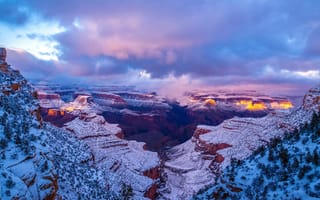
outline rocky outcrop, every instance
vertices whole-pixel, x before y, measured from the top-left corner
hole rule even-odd
[[[150,188],[145,192],[144,197],[146,197],[153,200],[156,199],[157,195],[157,186],[158,188],[157,184],[153,183],[155,184],[152,184]]]
[[[40,102],[41,107],[47,109],[59,109],[63,104],[64,106],[64,101],[62,101],[60,96],[59,94],[43,92],[39,91],[37,94],[37,97]]]
[[[241,160],[246,158],[252,154],[257,148],[268,143],[272,138],[281,137],[286,133],[291,133],[295,128],[299,129],[300,125],[310,121],[314,111],[319,111],[320,101],[319,102],[320,90],[319,86],[311,89],[305,96],[302,106],[290,112],[275,112],[261,118],[243,118],[235,117],[225,121],[217,126],[198,126],[193,137],[185,143],[171,149],[168,154],[169,160],[165,162],[165,167],[164,171],[167,177],[167,185],[161,192],[162,197],[169,199],[176,195],[181,199],[188,199],[201,188],[213,182],[216,174],[229,165],[232,159]],[[205,177],[211,177],[206,179]]]
[[[127,102],[120,96],[115,94],[105,92],[101,92],[95,91],[97,92],[92,92],[92,95],[94,99],[94,101],[102,105],[111,106],[123,107],[127,106]]]
[[[63,127],[64,124],[73,120],[77,117],[63,110],[52,108],[45,108],[41,107],[39,110],[39,116],[43,118],[44,121],[49,121],[54,125],[58,127]]]
[[[65,129],[73,133],[76,137],[80,139],[88,145],[92,151],[94,159],[94,165],[99,169],[109,169],[111,173],[117,174],[119,178],[113,182],[114,186],[112,187],[118,187],[124,184],[131,186],[135,194],[134,199],[142,199],[145,197],[150,197],[154,198],[156,193],[156,188],[155,184],[159,176],[158,167],[160,163],[157,153],[143,150],[144,143],[133,141],[128,141],[121,139],[122,131],[116,124],[110,124],[104,120],[104,118],[94,113],[89,113],[82,111],[77,111],[78,117],[72,121],[65,124]],[[109,177],[105,177],[105,179],[109,179]]]
[[[154,180],[159,179],[160,177],[160,171],[159,167],[156,167],[149,169],[143,172],[143,175],[148,177]]]
[[[197,139],[195,141],[199,139],[200,135],[202,135],[210,132],[210,130],[199,127],[195,130],[193,137],[193,138]]]
[[[10,173],[13,179],[20,180],[18,184],[24,184],[26,191],[21,194],[29,194],[32,199],[39,199],[40,196],[42,200],[43,199],[54,199],[58,191],[58,176],[53,167],[52,161],[47,160],[49,159],[45,157],[36,156],[32,157],[26,157],[16,162],[10,163],[10,165],[6,167],[6,171]],[[25,195],[20,195],[21,191],[17,194],[21,199],[25,198]],[[14,190],[9,190],[14,192]]]
[[[319,112],[320,110],[320,85],[319,85],[315,87],[310,89],[303,99],[303,103],[302,108],[305,110],[311,110]]]
[[[6,62],[7,52],[5,48],[0,48],[0,65],[6,65]]]

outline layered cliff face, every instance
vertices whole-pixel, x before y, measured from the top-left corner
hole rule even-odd
[[[282,138],[273,139],[266,147],[261,147],[251,156],[247,159],[240,161],[234,160],[228,167],[223,170],[219,176],[215,179],[215,183],[201,190],[195,195],[193,199],[201,200],[210,199],[266,199],[320,199],[320,181],[318,177],[320,176],[320,152],[319,148],[320,136],[320,116],[316,111],[313,115],[311,122],[303,125],[299,131],[295,130],[293,133],[287,134]]]
[[[0,181],[1,185],[0,194],[0,199],[55,199],[58,189],[58,176],[49,154],[49,150],[46,146],[42,127],[42,123],[37,102],[34,96],[34,91],[27,82],[20,74],[19,72],[12,69],[6,63],[1,55],[2,62],[0,64],[0,151],[1,155],[0,162]]]
[[[164,172],[167,179],[166,185],[161,189],[161,194],[164,198],[171,199],[176,196],[181,199],[187,199],[200,189],[214,181],[214,177],[224,168],[230,164],[232,158],[234,159],[241,160],[246,158],[259,147],[268,143],[272,138],[281,137],[286,133],[291,132],[296,128],[300,128],[300,125],[310,121],[314,111],[319,111],[319,103],[320,89],[319,86],[311,89],[305,96],[302,106],[288,113],[278,112],[271,113],[264,117],[260,118],[240,118],[236,117],[225,121],[217,126],[198,126],[193,137],[184,143],[171,149],[168,154],[169,160],[165,162]]]
[[[159,158],[155,152],[146,151],[144,148],[145,143],[124,140],[122,132],[118,125],[106,122],[102,116],[97,115],[94,111],[94,104],[87,103],[88,97],[82,96],[78,96],[75,102],[66,105],[66,109],[71,106],[75,109],[71,113],[78,117],[73,120],[65,124],[64,128],[74,134],[78,138],[87,144],[93,152],[93,162],[96,167],[101,170],[108,171],[119,178],[113,180],[111,187],[114,190],[120,192],[121,188],[120,186],[124,184],[130,187],[134,192],[133,199],[144,199],[145,197],[154,198],[155,196],[154,185],[159,177],[158,168],[160,164]],[[103,178],[109,179],[109,175]],[[81,99],[80,103],[76,103]]]
[[[88,94],[77,94],[73,101],[56,106],[54,102],[58,102],[62,101],[58,95],[48,94],[42,94],[40,103],[43,103],[42,112],[47,111],[44,117],[56,125],[63,127],[70,137],[75,137],[88,146],[91,153],[91,158],[86,159],[99,171],[104,172],[101,176],[104,180],[106,188],[118,194],[122,193],[123,185],[131,190],[133,199],[155,198],[156,194],[156,183],[159,178],[159,169],[160,162],[157,153],[145,150],[145,143],[133,141],[124,140],[122,131],[117,124],[111,124],[106,121],[103,116],[98,115],[103,105],[96,104]],[[55,111],[53,115],[50,115],[51,110]],[[49,103],[52,99],[53,103]]]

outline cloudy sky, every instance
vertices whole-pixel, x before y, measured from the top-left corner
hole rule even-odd
[[[23,73],[28,79],[63,83],[78,82],[108,84],[129,84],[148,87],[156,87],[171,91],[194,88],[240,87],[244,89],[262,89],[283,92],[291,91],[304,93],[306,89],[320,82],[320,1],[316,0],[223,0],[219,1],[205,0],[164,0],[160,1],[138,0],[92,0],[88,1],[66,0],[45,1],[41,0],[0,0],[0,45],[9,49],[8,62]]]

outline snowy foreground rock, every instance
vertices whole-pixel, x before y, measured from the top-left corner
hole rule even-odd
[[[188,199],[200,189],[209,184],[213,183],[216,174],[229,165],[232,158],[241,160],[246,158],[261,145],[265,145],[273,138],[282,136],[287,132],[293,132],[293,130],[306,122],[310,121],[314,110],[319,112],[320,106],[320,85],[309,90],[305,96],[302,105],[298,108],[289,113],[281,112],[277,112],[271,113],[264,117],[260,118],[240,118],[236,117],[225,121],[217,126],[209,126],[199,125],[191,139],[184,143],[171,149],[168,154],[169,159],[164,163],[164,175],[166,178],[166,185],[161,190],[161,198],[166,199]]]
[[[0,63],[0,199],[53,199],[57,196],[58,188],[58,176],[49,154],[49,150],[44,142],[45,139],[42,128],[42,123],[34,91],[31,87],[18,71],[13,70],[5,63],[5,56],[1,56],[2,60]]]

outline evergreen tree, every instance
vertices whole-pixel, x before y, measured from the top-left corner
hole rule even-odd
[[[308,151],[305,158],[307,163],[311,163],[313,161],[313,157],[310,152],[311,151]]]
[[[317,113],[315,112],[314,111],[311,122],[310,123],[310,128],[313,129],[317,128],[319,123],[319,117]]]
[[[294,138],[296,141],[300,140],[300,134],[297,128],[296,127],[293,133]]]
[[[299,167],[299,162],[297,158],[296,157],[293,159],[292,168],[294,169],[298,169]]]
[[[22,142],[20,137],[17,133],[14,137],[14,140],[15,144],[21,144],[21,142]]]
[[[319,165],[319,159],[318,148],[315,148],[313,152],[313,156],[312,163],[315,165]]]
[[[0,138],[0,149],[5,149],[7,146],[7,140],[2,138],[1,140]]]
[[[8,123],[6,123],[4,127],[4,133],[6,137],[6,138],[10,140],[12,135],[12,133]]]
[[[282,165],[286,166],[288,164],[289,156],[288,150],[283,148],[283,146],[280,150],[279,156],[280,156],[281,161]]]
[[[133,190],[131,186],[123,183],[122,185],[121,192],[121,196],[122,196],[124,200],[130,200],[133,196]]]
[[[274,154],[272,149],[270,148],[268,152],[268,161],[274,161]]]

